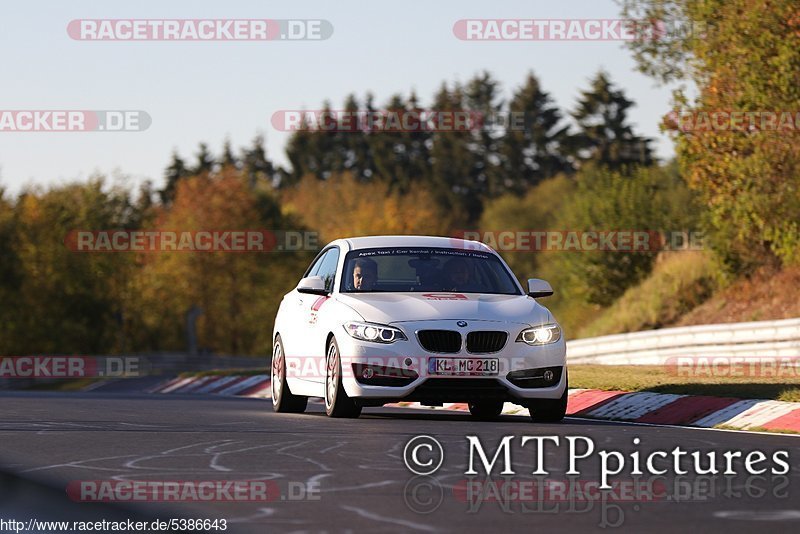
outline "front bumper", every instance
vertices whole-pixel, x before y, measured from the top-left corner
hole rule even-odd
[[[567,386],[566,359],[566,346],[563,338],[549,345],[531,346],[515,340],[520,331],[531,326],[527,324],[487,321],[470,321],[467,328],[458,327],[455,320],[395,323],[391,325],[401,329],[408,339],[390,344],[373,343],[354,339],[343,331],[335,333],[341,356],[343,385],[348,396],[361,399],[365,404],[378,404],[402,400],[433,403],[452,402],[472,402],[478,400],[499,400],[523,404],[530,399],[556,399],[562,396]],[[499,352],[481,354],[469,353],[463,345],[458,353],[437,354],[423,349],[415,332],[422,330],[456,330],[465,338],[469,331],[506,331],[509,338]],[[480,359],[497,357],[499,365],[497,374],[486,376],[452,376],[431,374],[428,369],[429,359],[438,357]]]

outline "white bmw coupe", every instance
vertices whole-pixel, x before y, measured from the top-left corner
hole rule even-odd
[[[296,288],[283,297],[275,322],[271,373],[272,403],[277,412],[304,412],[309,397],[323,397],[329,417],[359,417],[362,407],[412,400],[428,406],[440,406],[445,402],[467,403],[473,417],[489,420],[500,415],[506,401],[527,407],[533,421],[558,422],[565,416],[568,393],[565,344],[560,327],[549,311],[535,300],[553,294],[548,282],[530,278],[525,292],[502,258],[491,248],[479,242],[443,237],[407,236],[372,236],[337,240],[326,246],[309,266]]]

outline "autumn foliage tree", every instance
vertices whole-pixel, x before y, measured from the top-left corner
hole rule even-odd
[[[707,219],[713,233],[715,247],[732,271],[745,273],[761,265],[779,263],[788,264],[800,262],[800,139],[797,112],[800,107],[800,8],[795,0],[625,0],[623,4],[625,16],[665,21],[686,30],[657,40],[644,40],[630,43],[641,70],[664,82],[680,81],[695,84],[699,91],[696,99],[690,100],[684,91],[677,92],[675,104],[679,111],[696,117],[717,112],[791,113],[791,127],[780,129],[758,120],[746,127],[683,128],[672,119],[665,123],[676,134],[678,155],[690,186],[699,192],[708,213]]]
[[[13,200],[0,193],[0,354],[106,354],[133,351],[186,351],[186,312],[195,305],[203,311],[198,321],[199,346],[219,354],[269,354],[272,323],[281,296],[297,282],[298,274],[313,256],[315,250],[251,252],[155,251],[76,251],[70,237],[75,231],[163,230],[183,233],[204,230],[303,231],[298,224],[283,215],[263,163],[258,141],[242,160],[234,159],[229,149],[218,162],[206,148],[199,153],[206,166],[195,176],[183,166],[157,195],[148,182],[141,185],[138,196],[123,186],[110,186],[101,179],[46,188],[28,188]]]
[[[446,235],[448,228],[436,204],[425,189],[413,190],[406,194],[392,191],[386,182],[361,182],[350,173],[333,175],[324,182],[311,175],[304,177],[297,186],[282,193],[284,214],[299,218],[307,227],[319,229],[321,244],[338,238],[365,235],[398,234],[417,234]]]
[[[65,243],[66,236],[73,230],[102,230],[124,226],[135,216],[128,191],[117,188],[107,188],[102,180],[93,180],[85,184],[71,184],[46,190],[31,188],[20,195],[13,207],[4,201],[0,209],[0,247],[4,247],[2,266],[2,335],[0,339],[0,353],[10,354],[47,353],[93,353],[124,349],[121,325],[128,288],[128,280],[134,264],[130,256],[119,254],[73,252]]]
[[[151,337],[144,344],[175,350],[185,347],[185,314],[194,305],[202,311],[197,323],[200,346],[218,353],[233,354],[254,354],[268,351],[271,343],[272,322],[281,296],[291,288],[312,251],[300,252],[271,250],[266,252],[250,251],[191,251],[160,253],[144,253],[141,259],[143,267],[137,274],[135,283],[139,290],[139,307],[143,330]],[[183,179],[178,183],[173,204],[158,215],[154,229],[188,231],[263,230],[269,232],[280,232],[285,226],[271,192],[251,190],[249,174],[227,166],[217,175],[200,174]]]

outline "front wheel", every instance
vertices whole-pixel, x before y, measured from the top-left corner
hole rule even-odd
[[[331,417],[354,418],[359,417],[362,407],[349,397],[345,391],[342,382],[342,370],[340,354],[336,341],[332,338],[328,346],[326,364],[325,402],[326,414]]]
[[[276,336],[272,360],[271,371],[271,389],[273,408],[275,412],[282,413],[303,413],[307,406],[308,397],[294,395],[290,390],[287,383],[286,366],[285,357],[280,336]]]
[[[529,401],[528,406],[530,417],[534,422],[551,423],[556,423],[562,421],[566,414],[568,401],[568,392],[569,394],[568,384],[565,384],[564,392],[561,398],[557,399],[536,399]]]

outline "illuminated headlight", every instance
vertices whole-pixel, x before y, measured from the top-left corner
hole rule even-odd
[[[399,340],[408,340],[402,331],[396,328],[384,325],[358,322],[349,322],[344,325],[345,329],[351,337],[361,340],[382,343],[392,343]]]
[[[557,342],[561,337],[561,330],[558,324],[551,324],[532,328],[521,331],[516,340],[518,342],[523,342],[529,345],[543,345]]]

